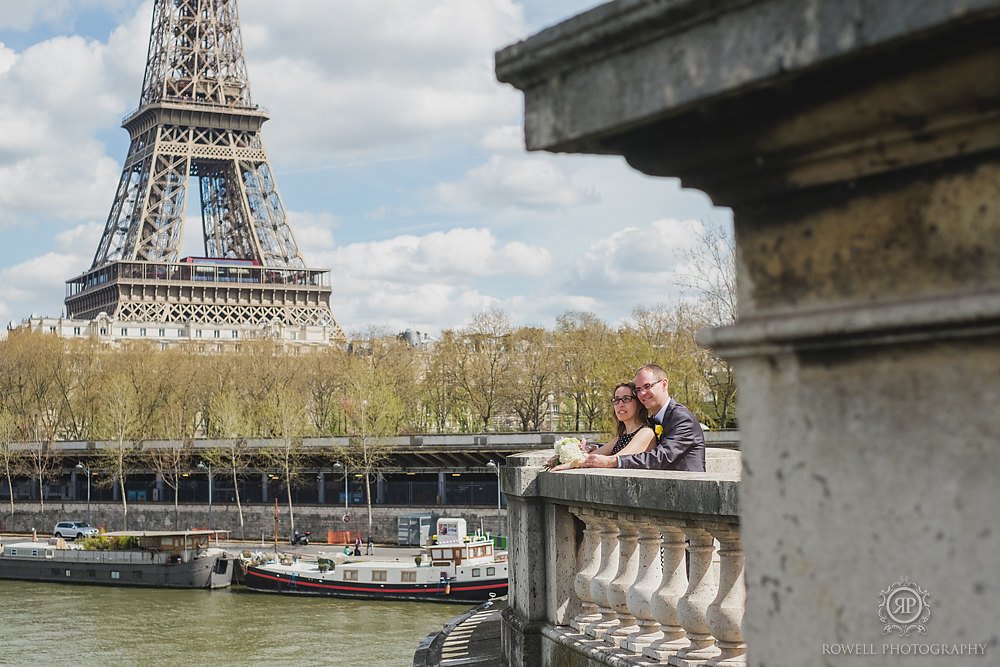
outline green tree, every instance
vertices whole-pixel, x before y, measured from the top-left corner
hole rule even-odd
[[[341,400],[342,407],[348,419],[350,436],[348,449],[342,452],[345,459],[344,464],[363,475],[368,516],[368,535],[372,532],[373,518],[371,484],[372,477],[378,473],[378,469],[393,453],[390,437],[396,435],[398,424],[406,409],[398,391],[394,367],[378,366],[371,357],[363,355],[352,358],[350,377],[353,382]]]
[[[92,430],[93,437],[107,441],[105,448],[98,450],[94,467],[106,470],[108,474],[104,483],[117,484],[122,506],[122,530],[128,530],[127,479],[140,459],[141,442],[150,437],[164,396],[164,377],[169,374],[169,369],[158,363],[161,359],[150,353],[149,346],[137,346],[119,352],[110,358]]]
[[[612,387],[623,378],[623,370],[614,353],[618,344],[616,334],[593,313],[569,312],[557,318],[556,337],[561,363],[560,375],[563,397],[570,399],[573,412],[571,428],[575,430],[587,429],[592,430],[609,421],[611,415],[608,402]]]

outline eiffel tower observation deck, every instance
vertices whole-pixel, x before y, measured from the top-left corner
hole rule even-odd
[[[276,328],[310,329],[312,339],[333,342],[344,338],[330,308],[331,287],[329,270],[307,268],[288,222],[259,130],[269,116],[252,101],[241,38],[236,0],[154,0],[148,55],[139,108],[122,121],[132,140],[107,222],[90,269],[67,282],[66,310],[68,319],[93,320],[100,317],[119,325],[148,325],[160,332],[198,325],[232,329],[231,338],[265,336]],[[203,250],[180,256],[189,185],[197,181],[198,193],[189,197],[200,204]]]

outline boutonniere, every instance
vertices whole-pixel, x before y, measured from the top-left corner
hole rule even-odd
[[[655,434],[658,439],[660,438],[663,432],[663,427],[661,424],[657,424],[654,430]]]

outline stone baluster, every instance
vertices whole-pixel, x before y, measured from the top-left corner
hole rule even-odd
[[[717,596],[707,610],[707,620],[720,652],[711,664],[726,667],[744,667],[747,663],[746,653],[747,648],[742,629],[746,600],[744,562],[741,539],[738,528],[729,526],[711,530],[720,545],[719,551],[720,563],[719,588]]]
[[[659,526],[662,537],[662,577],[661,584],[651,600],[651,605],[654,616],[660,624],[660,637],[642,651],[645,656],[664,662],[690,644],[678,615],[679,600],[685,595],[688,585],[687,566],[685,557],[687,542],[683,531],[676,524],[660,521]]]
[[[611,606],[617,613],[619,624],[605,636],[605,641],[619,647],[633,634],[639,630],[636,618],[629,608],[627,601],[628,592],[636,582],[639,568],[638,531],[636,516],[622,514],[619,538],[619,570],[608,586],[608,599]]]
[[[595,517],[601,528],[601,566],[597,574],[591,579],[590,586],[591,599],[598,606],[601,617],[599,621],[589,626],[586,631],[587,636],[602,639],[609,630],[618,625],[618,616],[608,599],[608,591],[610,583],[617,574],[619,561],[619,548],[618,541],[619,531],[617,514],[613,513],[595,512]]]
[[[588,626],[601,620],[601,615],[590,593],[590,585],[593,578],[598,572],[601,565],[601,542],[600,535],[601,527],[595,518],[593,510],[581,508],[577,508],[569,510],[584,524],[583,539],[578,555],[578,569],[574,581],[574,591],[581,604],[581,612],[571,620],[570,625],[581,633],[585,633]]]
[[[707,610],[715,597],[717,589],[717,576],[712,567],[714,548],[714,538],[708,530],[695,527],[684,527],[684,533],[688,540],[689,564],[689,581],[687,591],[678,603],[678,616],[690,643],[669,659],[669,664],[679,667],[691,667],[716,657],[720,653],[707,621]]]
[[[660,528],[652,521],[639,519],[637,526],[639,532],[638,543],[638,571],[635,582],[628,592],[627,597],[628,607],[637,620],[638,631],[629,637],[623,647],[636,653],[641,653],[647,646],[663,637],[659,622],[653,612],[652,599],[661,585],[663,572],[661,565],[661,547],[662,541]]]

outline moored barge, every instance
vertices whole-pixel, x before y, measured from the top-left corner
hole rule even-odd
[[[172,588],[224,588],[232,582],[234,561],[224,549],[210,547],[210,541],[220,533],[212,530],[189,531],[126,531],[107,533],[103,536],[118,543],[127,542],[130,548],[86,549],[80,544],[70,544],[61,538],[0,544],[0,579],[121,586]]]
[[[265,563],[247,565],[244,584],[250,591],[293,595],[388,600],[406,600],[475,603],[506,594],[508,589],[508,565],[505,552],[495,552],[492,540],[482,535],[467,535],[465,519],[443,518],[437,522],[437,542],[411,561],[345,560],[340,553],[329,557],[321,553],[315,561],[287,556]]]

